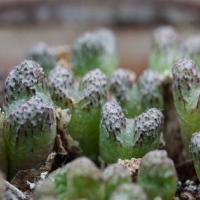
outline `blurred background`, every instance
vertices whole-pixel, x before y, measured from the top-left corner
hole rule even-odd
[[[151,43],[151,36],[153,29],[161,25],[174,25],[183,39],[191,34],[199,32],[200,22],[200,0],[153,0],[103,0],[99,1],[95,0],[17,0],[0,0],[0,77],[5,77],[9,71],[23,59],[28,49],[38,42],[43,41],[51,45],[55,46],[67,44],[71,45],[76,38],[85,32],[93,30],[100,27],[105,27],[111,29],[114,33],[116,37],[118,46],[118,51],[120,58],[120,67],[133,69],[138,75],[147,67],[148,59]]]

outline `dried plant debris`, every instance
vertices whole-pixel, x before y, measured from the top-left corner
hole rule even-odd
[[[72,68],[71,67],[70,62],[71,53],[71,49],[69,45],[60,45],[56,47],[55,50],[56,56],[59,64],[60,63],[62,62],[66,64],[63,65],[68,69]]]
[[[26,199],[30,199],[33,195],[34,188],[38,185],[40,181],[44,180],[52,170],[52,164],[55,158],[56,154],[57,153],[51,153],[47,158],[43,165],[37,170],[33,169],[21,171],[19,171],[15,177],[11,180],[10,184],[19,189],[26,197]]]
[[[180,182],[179,180],[178,184],[177,191],[175,195],[174,200],[200,200],[200,186],[199,182],[197,183],[193,182],[195,181],[188,180],[184,182]]]
[[[139,167],[141,160],[141,158],[131,158],[129,161],[128,159],[122,160],[123,159],[118,159],[118,163],[117,161],[118,164],[126,166],[129,171],[130,171],[132,178],[132,179],[135,183],[138,173]]]
[[[57,145],[57,149],[60,149],[62,153],[60,154],[65,154],[64,150],[65,151],[68,153],[74,151],[78,152],[77,153],[77,155],[81,155],[82,151],[80,148],[79,143],[79,142],[74,140],[70,135],[68,131],[68,125],[71,119],[71,114],[70,109],[61,109],[60,107],[56,107],[56,111],[57,127],[57,137],[55,145],[56,143]],[[58,151],[59,150],[55,151],[58,152]],[[65,149],[62,149],[63,148]]]
[[[4,196],[8,196],[8,197],[12,196],[16,198],[20,195],[21,195],[20,199],[33,199],[33,193],[36,187],[42,183],[52,171],[53,164],[55,161],[57,154],[55,153],[51,153],[46,160],[39,170],[31,169],[32,170],[19,171],[16,176],[12,179],[10,183],[7,182],[6,188],[7,188],[5,193]],[[52,191],[51,189],[51,195],[52,193],[53,189]],[[44,197],[44,194],[43,196],[40,197]],[[47,195],[46,198],[48,197]]]

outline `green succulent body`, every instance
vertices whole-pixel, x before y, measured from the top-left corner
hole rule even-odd
[[[67,178],[67,195],[68,199],[76,200],[77,199],[81,198],[92,199],[103,200],[105,195],[104,190],[105,190],[101,173],[101,171],[95,167],[93,163],[92,162],[91,164],[89,160],[79,160],[76,162],[72,163],[68,169]]]
[[[68,125],[68,130],[69,134],[73,137],[73,139],[78,141],[83,151],[83,154],[89,157],[94,160],[96,160],[99,153],[98,139],[99,135],[99,128],[101,112],[101,106],[105,103],[107,96],[107,82],[106,77],[99,69],[93,70],[88,73],[78,82],[74,82],[71,73],[66,69],[60,67],[56,67],[50,74],[49,78],[51,95],[56,104],[62,108],[69,108],[71,112],[71,119]]]
[[[128,71],[123,69],[118,69],[112,74],[110,84],[110,91],[115,95],[118,102],[120,102],[121,107],[124,111],[125,116],[129,118],[132,118],[139,115],[146,110],[150,108],[152,108],[163,109],[164,105],[163,98],[162,83],[157,72],[150,70],[145,70],[136,83],[133,82],[135,76]]]
[[[54,100],[55,105],[63,109],[71,107],[74,107],[74,101],[75,101],[73,97],[77,97],[76,93],[78,93],[78,85],[76,84],[72,74],[69,70],[65,68],[60,66],[55,66],[50,72],[48,77],[49,87],[50,92],[53,102]]]
[[[56,123],[54,106],[49,93],[45,76],[41,67],[36,62],[24,60],[20,65],[15,67],[8,76],[5,83],[4,105],[5,115],[5,119],[3,128],[4,136],[4,140],[6,144],[6,149],[8,157],[8,179],[10,179],[20,170],[24,170],[39,167],[52,150],[56,133]]]
[[[162,128],[163,124],[163,116],[161,112],[154,108],[147,111],[143,113],[134,119],[126,119],[119,104],[115,100],[107,103],[103,106],[101,122],[100,127],[100,134],[99,139],[100,155],[106,163],[112,163],[116,162],[119,158],[123,159],[140,158],[149,151],[157,149],[159,142]]]
[[[93,161],[97,159],[97,155],[99,155],[99,147],[98,143],[99,131],[99,126],[101,114],[101,108],[99,108],[93,109],[89,111],[85,111],[84,112],[82,108],[76,108],[71,112],[72,116],[71,119],[68,125],[68,131],[73,138],[78,141],[83,151],[83,154],[90,157]]]
[[[189,149],[190,153],[191,153],[195,169],[197,175],[199,180],[200,180],[200,132],[197,132],[193,134],[191,138]]]
[[[193,35],[191,36],[182,44],[181,49],[183,56],[184,56],[191,58],[195,62],[199,69],[200,69],[200,61],[199,57],[200,53],[200,35]]]
[[[77,159],[60,169],[59,169],[48,177],[48,178],[55,186],[59,199],[60,200],[68,199],[73,200],[82,199],[80,198],[91,199],[104,200],[105,196],[105,187],[101,171],[88,159],[84,157]]]
[[[177,183],[177,178],[175,168],[173,163],[171,159],[167,158],[167,154],[166,151],[160,151],[156,150],[148,153],[142,158],[139,169],[138,174],[137,183],[144,189],[147,194],[149,200],[154,200],[154,198],[159,197],[160,197],[164,200],[172,200],[176,191]]]
[[[36,62],[42,67],[46,76],[48,76],[51,69],[52,70],[56,65],[56,54],[54,49],[50,46],[42,42],[41,42],[37,44],[27,53],[26,58],[26,59],[35,61]]]
[[[47,182],[50,182],[50,184],[53,184],[55,190],[59,200],[63,200],[66,199],[67,193],[67,184],[66,173],[68,173],[68,169],[69,165],[66,165],[61,168],[59,168],[51,173],[48,177],[47,180]],[[38,187],[39,189],[36,188],[36,192],[38,189],[40,192],[40,186]]]
[[[118,63],[118,59],[116,51],[116,47],[114,35],[109,30],[103,29],[102,29],[95,31],[86,33],[77,39],[74,43],[72,49],[72,55],[71,60],[75,76],[81,77],[83,76],[88,72],[96,68],[98,68],[104,73],[108,76],[113,72],[113,70],[117,68]]]
[[[126,200],[146,200],[148,199],[146,194],[143,189],[139,185],[135,184],[127,184],[125,183],[123,184],[118,187],[117,188],[112,194],[110,200],[123,200],[121,199]]]
[[[119,185],[124,184],[130,184],[132,180],[131,179],[130,173],[127,169],[127,168],[119,164],[111,164],[113,165],[109,165],[103,172],[103,176],[105,183],[105,199],[108,200],[109,200],[111,195],[113,192]]]
[[[178,44],[178,35],[175,31],[171,26],[161,26],[154,31],[153,35],[153,39],[152,46],[149,58],[149,68],[156,71],[160,73],[162,73],[166,70],[172,71],[170,70],[172,69],[175,59],[181,55],[179,51]]]
[[[198,124],[200,119],[199,98],[200,93],[199,86],[199,73],[195,64],[194,61],[188,58],[183,57],[183,58],[178,59],[174,65],[173,70],[173,96],[175,105],[178,115],[183,141],[185,145],[185,147],[187,150],[193,133],[200,131],[200,128]]]
[[[34,194],[34,200],[56,200],[58,199],[57,196],[55,188],[52,182],[44,180],[45,181],[42,181],[35,191]]]

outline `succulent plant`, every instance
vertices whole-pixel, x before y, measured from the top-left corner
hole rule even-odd
[[[71,107],[74,107],[74,101],[73,96],[75,96],[77,95],[73,93],[77,92],[73,90],[75,90],[75,82],[73,76],[73,74],[67,69],[61,66],[56,66],[50,71],[48,79],[49,88],[51,96],[56,106],[57,106],[63,109]]]
[[[57,170],[51,174],[48,178],[55,186],[59,199],[60,200],[67,199],[74,200],[83,198],[87,199],[91,199],[104,200],[105,194],[105,187],[101,171],[88,159],[84,157],[75,160],[70,163],[62,168]]]
[[[157,72],[150,70],[145,70],[139,78],[139,80],[135,83],[133,82],[135,78],[134,74],[127,70],[123,69],[117,69],[112,75],[110,81],[110,90],[115,96],[117,100],[120,104],[125,113],[126,117],[131,118],[137,116],[146,110],[150,108],[164,109],[163,108],[163,98],[162,83]]]
[[[51,173],[48,177],[46,181],[47,181],[47,185],[49,181],[50,182],[49,185],[53,185],[56,192],[56,194],[59,200],[63,200],[66,199],[67,193],[67,181],[66,174],[68,173],[68,169],[70,164],[68,164],[60,168],[59,168]],[[43,194],[42,190],[42,187],[44,187],[40,184],[36,187],[36,191],[39,190],[37,193],[40,193],[40,190]]]
[[[104,185],[102,184],[103,180],[102,178],[101,171],[97,169],[93,163],[87,159],[83,158],[77,160],[70,164],[67,175],[67,197],[70,199],[75,200],[79,198],[93,199],[102,200],[104,199]]]
[[[200,131],[199,120],[200,115],[199,100],[200,91],[199,88],[199,73],[197,68],[193,60],[190,59],[185,57],[182,57],[176,61],[172,70],[173,76],[173,96],[176,109],[178,114],[181,131],[184,144],[187,150],[193,133]]]
[[[118,187],[117,188],[112,194],[110,198],[110,200],[123,200],[121,199],[126,200],[146,200],[148,199],[146,194],[143,189],[139,185],[135,184],[123,184]]]
[[[167,157],[167,152],[163,150],[156,150],[148,153],[142,158],[139,169],[138,174],[137,183],[144,189],[147,194],[149,200],[154,200],[154,198],[159,197],[164,200],[172,200],[174,195],[176,191],[177,183],[177,178],[175,168],[172,160]]]
[[[57,197],[56,190],[52,182],[45,180],[43,182],[42,180],[36,188],[34,192],[34,200],[46,200],[44,199],[49,200],[47,199],[51,200],[55,200],[59,199]]]
[[[72,65],[75,76],[77,76],[81,77],[87,73],[87,72],[96,68],[98,68],[104,73],[108,76],[112,73],[113,70],[117,68],[118,62],[118,60],[116,50],[116,43],[115,38],[112,32],[106,29],[101,29],[92,32],[88,32],[79,37],[74,43],[72,47],[71,60]]]
[[[180,54],[178,46],[179,41],[178,40],[179,37],[173,27],[169,26],[161,26],[154,31],[153,36],[152,46],[149,58],[149,68],[156,71],[160,73],[162,73],[166,70],[167,70],[171,71],[173,64],[175,60]]]
[[[78,82],[74,82],[73,78],[69,70],[65,69],[61,67],[56,67],[50,74],[49,79],[50,89],[52,97],[56,104],[62,108],[69,108],[71,112],[71,119],[68,125],[68,131],[74,140],[78,141],[83,151],[83,154],[89,157],[94,160],[96,160],[99,153],[98,141],[99,133],[99,129],[101,110],[102,105],[106,102],[107,96],[107,83],[106,76],[98,69],[93,70],[89,72]]]
[[[197,175],[199,180],[200,180],[200,132],[197,132],[193,134],[191,138],[191,141],[189,146],[189,150],[192,156],[193,161],[195,169]]]
[[[188,38],[187,39],[182,45],[181,48],[183,55],[190,58],[194,60],[194,61],[200,70],[200,61],[199,57],[200,53],[200,35],[193,35]]]
[[[116,99],[120,102],[128,101],[128,97],[127,96],[131,89],[132,89],[134,82],[136,78],[136,74],[133,72],[129,70],[121,68],[117,69],[112,73],[112,74],[110,78],[109,89],[111,93],[115,95]]]
[[[24,170],[39,167],[51,151],[53,147],[56,134],[56,121],[54,105],[49,92],[46,79],[43,70],[38,64],[33,61],[24,60],[10,72],[5,82],[4,104],[5,116],[4,124],[3,126],[4,138],[6,145],[6,149],[8,157],[8,179],[10,179],[20,170]]]
[[[114,100],[109,102],[108,102],[103,106],[100,127],[99,145],[100,151],[100,155],[105,162],[110,163],[116,162],[119,158],[124,159],[138,158],[141,157],[149,151],[157,149],[159,142],[164,119],[162,113],[158,110],[154,108],[148,110],[133,119],[129,119],[125,118],[121,108],[117,102]]]
[[[31,48],[27,54],[26,57],[27,60],[32,60],[38,63],[43,69],[46,76],[48,76],[49,73],[51,69],[56,66],[56,53],[54,49],[49,45],[46,44],[42,42],[40,42]]]
[[[50,182],[49,185],[53,184],[56,191],[56,196],[57,194],[59,200],[69,199],[74,200],[81,198],[90,199],[100,199],[105,200],[110,199],[110,196],[116,188],[120,185],[125,183],[130,184],[131,182],[131,175],[126,167],[119,164],[114,164],[107,167],[103,172],[96,167],[89,159],[85,157],[81,157],[69,163],[63,167],[58,169],[51,173],[47,179],[47,182]],[[43,185],[40,184],[36,189],[38,194],[41,192],[42,195],[42,189]],[[48,189],[48,194],[50,194],[49,191]],[[54,189],[51,190],[54,191]]]
[[[131,175],[129,171],[125,166],[118,164],[112,164],[105,168],[105,170],[103,172],[103,176],[105,183],[105,199],[108,200],[109,200],[112,192],[120,185],[126,183],[131,183]]]

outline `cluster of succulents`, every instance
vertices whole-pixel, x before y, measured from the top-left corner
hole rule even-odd
[[[75,41],[71,49],[71,59],[67,60],[71,69],[61,65],[54,49],[42,43],[34,47],[27,55],[28,60],[24,60],[10,72],[5,82],[4,101],[3,112],[0,112],[0,169],[3,173],[4,180],[0,176],[0,196],[6,188],[5,179],[12,180],[20,171],[32,169],[38,170],[46,161],[47,156],[55,151],[59,157],[61,164],[51,169],[46,179],[35,183],[34,200],[40,200],[49,199],[62,200],[66,199],[75,200],[81,199],[114,200],[124,199],[153,200],[157,199],[170,200],[174,197],[177,187],[178,180],[173,160],[167,157],[167,152],[158,148],[166,148],[161,145],[164,137],[167,147],[169,140],[169,132],[177,131],[169,123],[166,96],[173,98],[172,104],[179,121],[180,129],[185,151],[185,160],[192,157],[197,174],[200,179],[200,127],[198,123],[200,118],[199,95],[200,74],[195,62],[199,65],[198,57],[199,47],[199,36],[192,37],[182,44],[180,43],[179,36],[173,28],[168,26],[156,29],[153,35],[152,49],[149,58],[149,69],[145,70],[138,79],[132,71],[118,68],[118,61],[115,37],[109,30],[103,29],[84,34]],[[141,158],[138,172],[134,180],[126,165],[117,164],[118,159],[130,160],[133,158]],[[72,146],[80,147],[83,157],[77,158],[66,164],[66,156],[70,156],[70,150]],[[5,199],[7,194],[3,194],[1,198]],[[174,158],[170,151],[169,157]]]
[[[181,136],[184,146],[184,150],[183,154],[186,160],[192,157],[195,169],[198,177],[200,177],[200,171],[199,167],[200,159],[199,147],[200,147],[199,139],[199,135],[200,127],[198,123],[200,118],[199,107],[199,86],[200,82],[199,69],[199,51],[200,47],[199,43],[200,39],[199,35],[190,36],[187,40],[181,43],[178,39],[179,37],[171,27],[161,27],[155,31],[153,43],[152,48],[152,52],[150,56],[149,67],[161,73],[161,76],[163,80],[163,85],[167,84],[164,70],[168,70],[168,80],[170,83],[171,91],[169,95],[173,94],[173,102],[176,110],[177,116],[179,123],[181,132]],[[162,59],[162,64],[158,63]],[[160,60],[154,57],[160,57]],[[159,51],[159,53],[155,53],[155,51]]]
[[[148,200],[146,199],[152,200],[157,197],[160,197],[164,200],[171,200],[176,190],[177,179],[175,169],[172,161],[167,156],[165,151],[160,151],[156,150],[150,152],[142,158],[142,159],[139,171],[137,183],[132,183],[130,171],[125,166],[118,164],[111,164],[102,171],[95,166],[89,159],[84,157],[76,159],[62,168],[55,170],[45,181],[40,183],[36,188],[35,193],[35,200],[41,200],[45,196],[59,200],[69,199],[73,200],[80,199],[116,200],[118,199],[131,200],[129,199]]]

